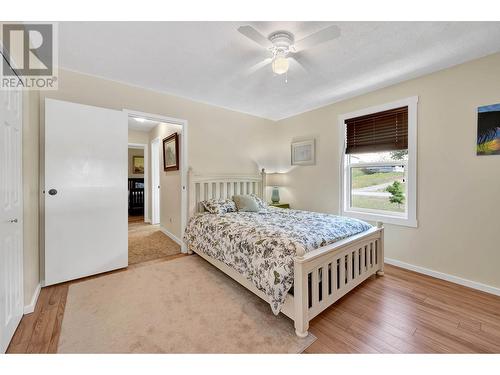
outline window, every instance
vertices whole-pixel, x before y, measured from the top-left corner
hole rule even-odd
[[[371,221],[381,221],[387,223],[416,227],[416,153],[417,97],[415,97],[339,116],[340,135],[342,152],[341,175],[342,186],[341,200],[341,214]]]

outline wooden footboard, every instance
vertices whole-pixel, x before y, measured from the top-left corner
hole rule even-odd
[[[357,235],[305,254],[298,255],[294,260],[294,310],[293,317],[295,324],[296,334],[301,337],[305,337],[308,333],[309,321],[373,274],[383,275],[384,260],[383,227],[379,222],[377,227]]]

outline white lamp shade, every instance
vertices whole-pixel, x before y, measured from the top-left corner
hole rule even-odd
[[[267,177],[267,184],[274,187],[285,186],[286,184],[286,174],[284,173],[275,173],[273,174],[269,174]]]

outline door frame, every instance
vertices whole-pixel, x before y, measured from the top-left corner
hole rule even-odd
[[[25,95],[27,96],[29,92],[22,90],[18,90],[19,94],[20,118],[20,123],[19,134],[20,138],[19,147],[19,153],[20,161],[19,166],[20,188],[18,192],[19,196],[19,203],[20,209],[18,221],[16,224],[20,227],[20,245],[21,253],[19,267],[20,265],[20,295],[22,311],[21,312],[21,317],[16,325],[16,330],[22,318],[25,314],[26,307],[24,297],[24,228],[24,178],[23,174],[24,170],[23,159],[23,134],[25,117],[24,114],[24,109]],[[0,354],[5,353],[12,340],[13,335],[7,344],[6,348],[0,348]],[[3,56],[6,51],[1,40],[0,43],[0,51]],[[17,75],[16,70],[11,66],[12,71]],[[4,334],[3,329],[0,333],[1,336]],[[0,336],[0,346],[3,338]],[[11,90],[5,90],[5,92],[9,92]],[[13,336],[16,333],[14,329]],[[4,308],[4,306],[0,306],[0,308]],[[12,56],[10,60],[13,60]]]
[[[155,162],[153,153],[154,147],[158,147],[157,150],[159,154],[160,148],[160,137],[155,137],[151,142],[151,155],[152,159],[151,166],[151,224],[160,224],[160,209],[159,194],[158,187],[160,183],[160,167],[159,158],[155,158],[156,160]],[[155,211],[156,206],[158,209],[158,218],[155,214],[156,210]],[[156,167],[157,171],[155,173],[154,168]],[[157,197],[158,201],[154,198]],[[155,146],[153,145],[158,144]],[[158,180],[155,179],[158,178]]]
[[[181,181],[181,239],[187,224],[188,212],[188,194],[187,196],[188,172],[189,165],[188,160],[188,122],[187,120],[155,114],[128,109],[122,109],[129,117],[139,117],[155,121],[178,125],[182,126],[180,161]],[[181,250],[182,253],[187,253],[187,245],[182,241]]]
[[[144,203],[144,222],[149,222],[149,208],[148,201],[149,177],[148,179],[149,173],[149,145],[140,143],[128,143],[128,148],[137,149],[142,149],[144,156],[144,199],[143,197]]]
[[[21,316],[16,323],[16,329],[14,329],[13,336],[21,320],[25,313],[24,290],[24,178],[23,174],[24,170],[23,161],[23,141],[24,113],[23,108],[26,91],[22,90],[19,90],[19,116],[20,120],[19,135],[19,175],[20,181],[18,195],[19,193],[19,203],[20,209],[18,217],[15,219],[19,220],[14,225],[19,225],[20,237],[19,239],[21,252],[19,261],[20,283],[21,290],[19,291],[21,306]],[[0,348],[0,353],[2,354],[6,352],[12,340],[13,335],[5,347]],[[0,332],[0,347],[2,344],[3,336],[5,333],[2,328]],[[3,46],[0,41],[0,50],[3,54]],[[14,89],[4,90],[7,92]],[[2,305],[0,308],[5,309]]]

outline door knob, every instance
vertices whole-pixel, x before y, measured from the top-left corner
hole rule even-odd
[[[57,190],[55,189],[51,189],[48,191],[49,195],[55,195],[57,194]]]
[[[18,223],[18,219],[16,218],[12,219],[10,219],[9,222],[12,223]]]

